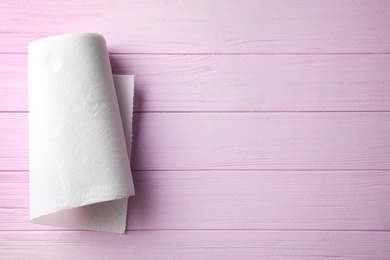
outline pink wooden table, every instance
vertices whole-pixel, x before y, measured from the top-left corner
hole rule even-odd
[[[0,4],[0,259],[283,259],[390,259],[390,0],[261,0],[257,1],[197,0],[190,1],[158,0],[133,1],[121,0],[62,1],[2,0]],[[27,43],[35,39],[59,33],[93,31],[105,35],[110,49],[114,73],[136,74],[135,130],[132,165],[137,195],[130,199],[127,231],[125,235],[52,228],[29,223],[28,162]]]

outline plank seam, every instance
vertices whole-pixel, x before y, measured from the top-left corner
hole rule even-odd
[[[357,172],[376,171],[381,172],[386,171],[390,171],[390,169],[333,169],[278,169],[234,169],[236,168],[228,169],[220,169],[216,168],[212,169],[193,169],[189,168],[190,169],[136,169],[132,169],[132,172],[200,172],[204,171],[211,172],[234,172],[238,171],[257,172],[287,172],[285,171],[294,172],[332,172],[336,171],[343,172]],[[5,169],[0,169],[0,173],[3,172],[29,172],[29,169],[22,169],[18,170],[12,169],[9,170]]]
[[[381,233],[389,233],[390,230],[352,230],[330,229],[126,229],[126,232],[161,232],[159,231],[166,232],[352,232]],[[46,229],[48,230],[40,229],[35,229],[13,230],[0,230],[0,232],[54,232],[58,231],[65,232],[95,232],[93,231],[80,230],[72,229]]]
[[[234,56],[250,55],[267,56],[277,56],[281,55],[292,56],[312,56],[316,55],[323,56],[352,55],[390,55],[390,52],[339,52],[341,53],[333,52],[324,53],[308,52],[303,53],[295,52],[297,53],[291,52],[285,52],[269,53],[265,52],[253,53],[249,52],[235,53],[189,53],[147,53],[148,52],[142,53],[143,52],[137,53],[127,53],[113,52],[109,52],[110,55],[142,55],[167,56],[171,55],[178,56]],[[0,52],[0,55],[6,54],[13,55],[27,55],[29,52]]]
[[[183,111],[135,111],[132,113],[139,114],[195,114],[230,114],[228,113],[235,114],[243,113],[250,114],[275,113],[389,113],[390,110],[374,110],[370,111],[366,110],[354,110],[350,111],[346,110],[275,110],[253,111],[248,111],[242,110],[244,111],[235,110],[213,111]],[[23,110],[21,111],[0,111],[0,114],[28,114],[30,111]]]

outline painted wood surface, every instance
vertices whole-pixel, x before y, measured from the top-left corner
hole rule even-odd
[[[2,248],[2,256],[6,259],[16,260],[23,259],[27,255],[29,259],[73,259],[81,257],[86,260],[105,259],[127,259],[131,256],[136,259],[223,259],[235,260],[240,259],[271,259],[282,260],[289,259],[293,260],[310,259],[316,260],[343,259],[365,260],[370,259],[387,260],[390,253],[389,245],[390,241],[390,234],[386,232],[338,232],[334,231],[320,232],[289,232],[271,231],[267,232],[247,231],[165,231],[129,232],[125,235],[75,232],[37,232],[26,231],[22,232],[0,232],[0,248]]]
[[[78,31],[98,31],[105,35],[111,47],[111,52],[120,53],[363,53],[390,53],[389,21],[390,3],[386,0],[296,0],[292,1],[280,0],[262,0],[258,1],[244,0],[186,0],[182,1],[172,0],[157,0],[135,1],[117,0],[107,1],[103,0],[85,1],[74,0],[68,1],[58,1],[42,0],[36,1],[15,0],[1,2],[0,31],[0,52],[27,52],[27,43],[36,38],[59,33]]]
[[[191,170],[226,169],[260,170],[267,169],[276,170],[283,169],[303,170],[318,169],[332,170],[365,169],[390,169],[390,112],[372,113],[356,112],[358,113],[139,113],[134,115],[134,137],[132,153],[132,170]],[[1,113],[0,118],[0,170],[28,170],[28,113]]]
[[[390,259],[390,0],[262,0],[258,1],[220,0],[116,0],[58,1],[0,0],[0,259],[288,259]],[[136,74],[134,138],[132,165],[134,172],[136,196],[130,199],[126,235],[67,230],[30,224],[28,220],[28,140],[27,45],[31,40],[55,34],[79,31],[94,31],[105,35],[109,46],[113,72]]]
[[[390,55],[199,55],[110,55],[114,74],[135,74],[136,96],[135,111],[141,112],[206,111],[390,111]],[[27,92],[27,55],[3,54],[0,58],[0,99],[0,111],[28,111]]]
[[[193,171],[134,171],[133,175],[135,180],[136,196],[130,198],[129,203],[127,230],[215,230],[275,230],[279,229],[290,230],[379,230],[390,230],[390,171]],[[59,228],[47,227],[28,223],[28,172],[0,172],[0,218],[2,222],[0,230],[54,230]]]

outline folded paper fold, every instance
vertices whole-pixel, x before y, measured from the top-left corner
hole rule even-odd
[[[78,33],[61,35],[40,39],[29,44],[28,63],[29,85],[30,199],[30,218],[33,223],[79,229],[119,232],[125,232],[127,208],[127,198],[134,194],[134,189],[129,160],[131,149],[131,120],[133,105],[133,76],[122,75],[113,77],[105,40],[101,35],[92,33]]]

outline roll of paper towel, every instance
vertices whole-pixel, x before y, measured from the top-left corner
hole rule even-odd
[[[133,76],[112,76],[106,43],[102,35],[91,33],[79,33],[54,36],[37,40],[28,45],[29,102],[30,175],[30,218],[32,223],[70,228],[117,232],[125,232],[127,209],[127,198],[134,194],[134,190],[129,160],[131,148],[131,126],[133,103]]]

